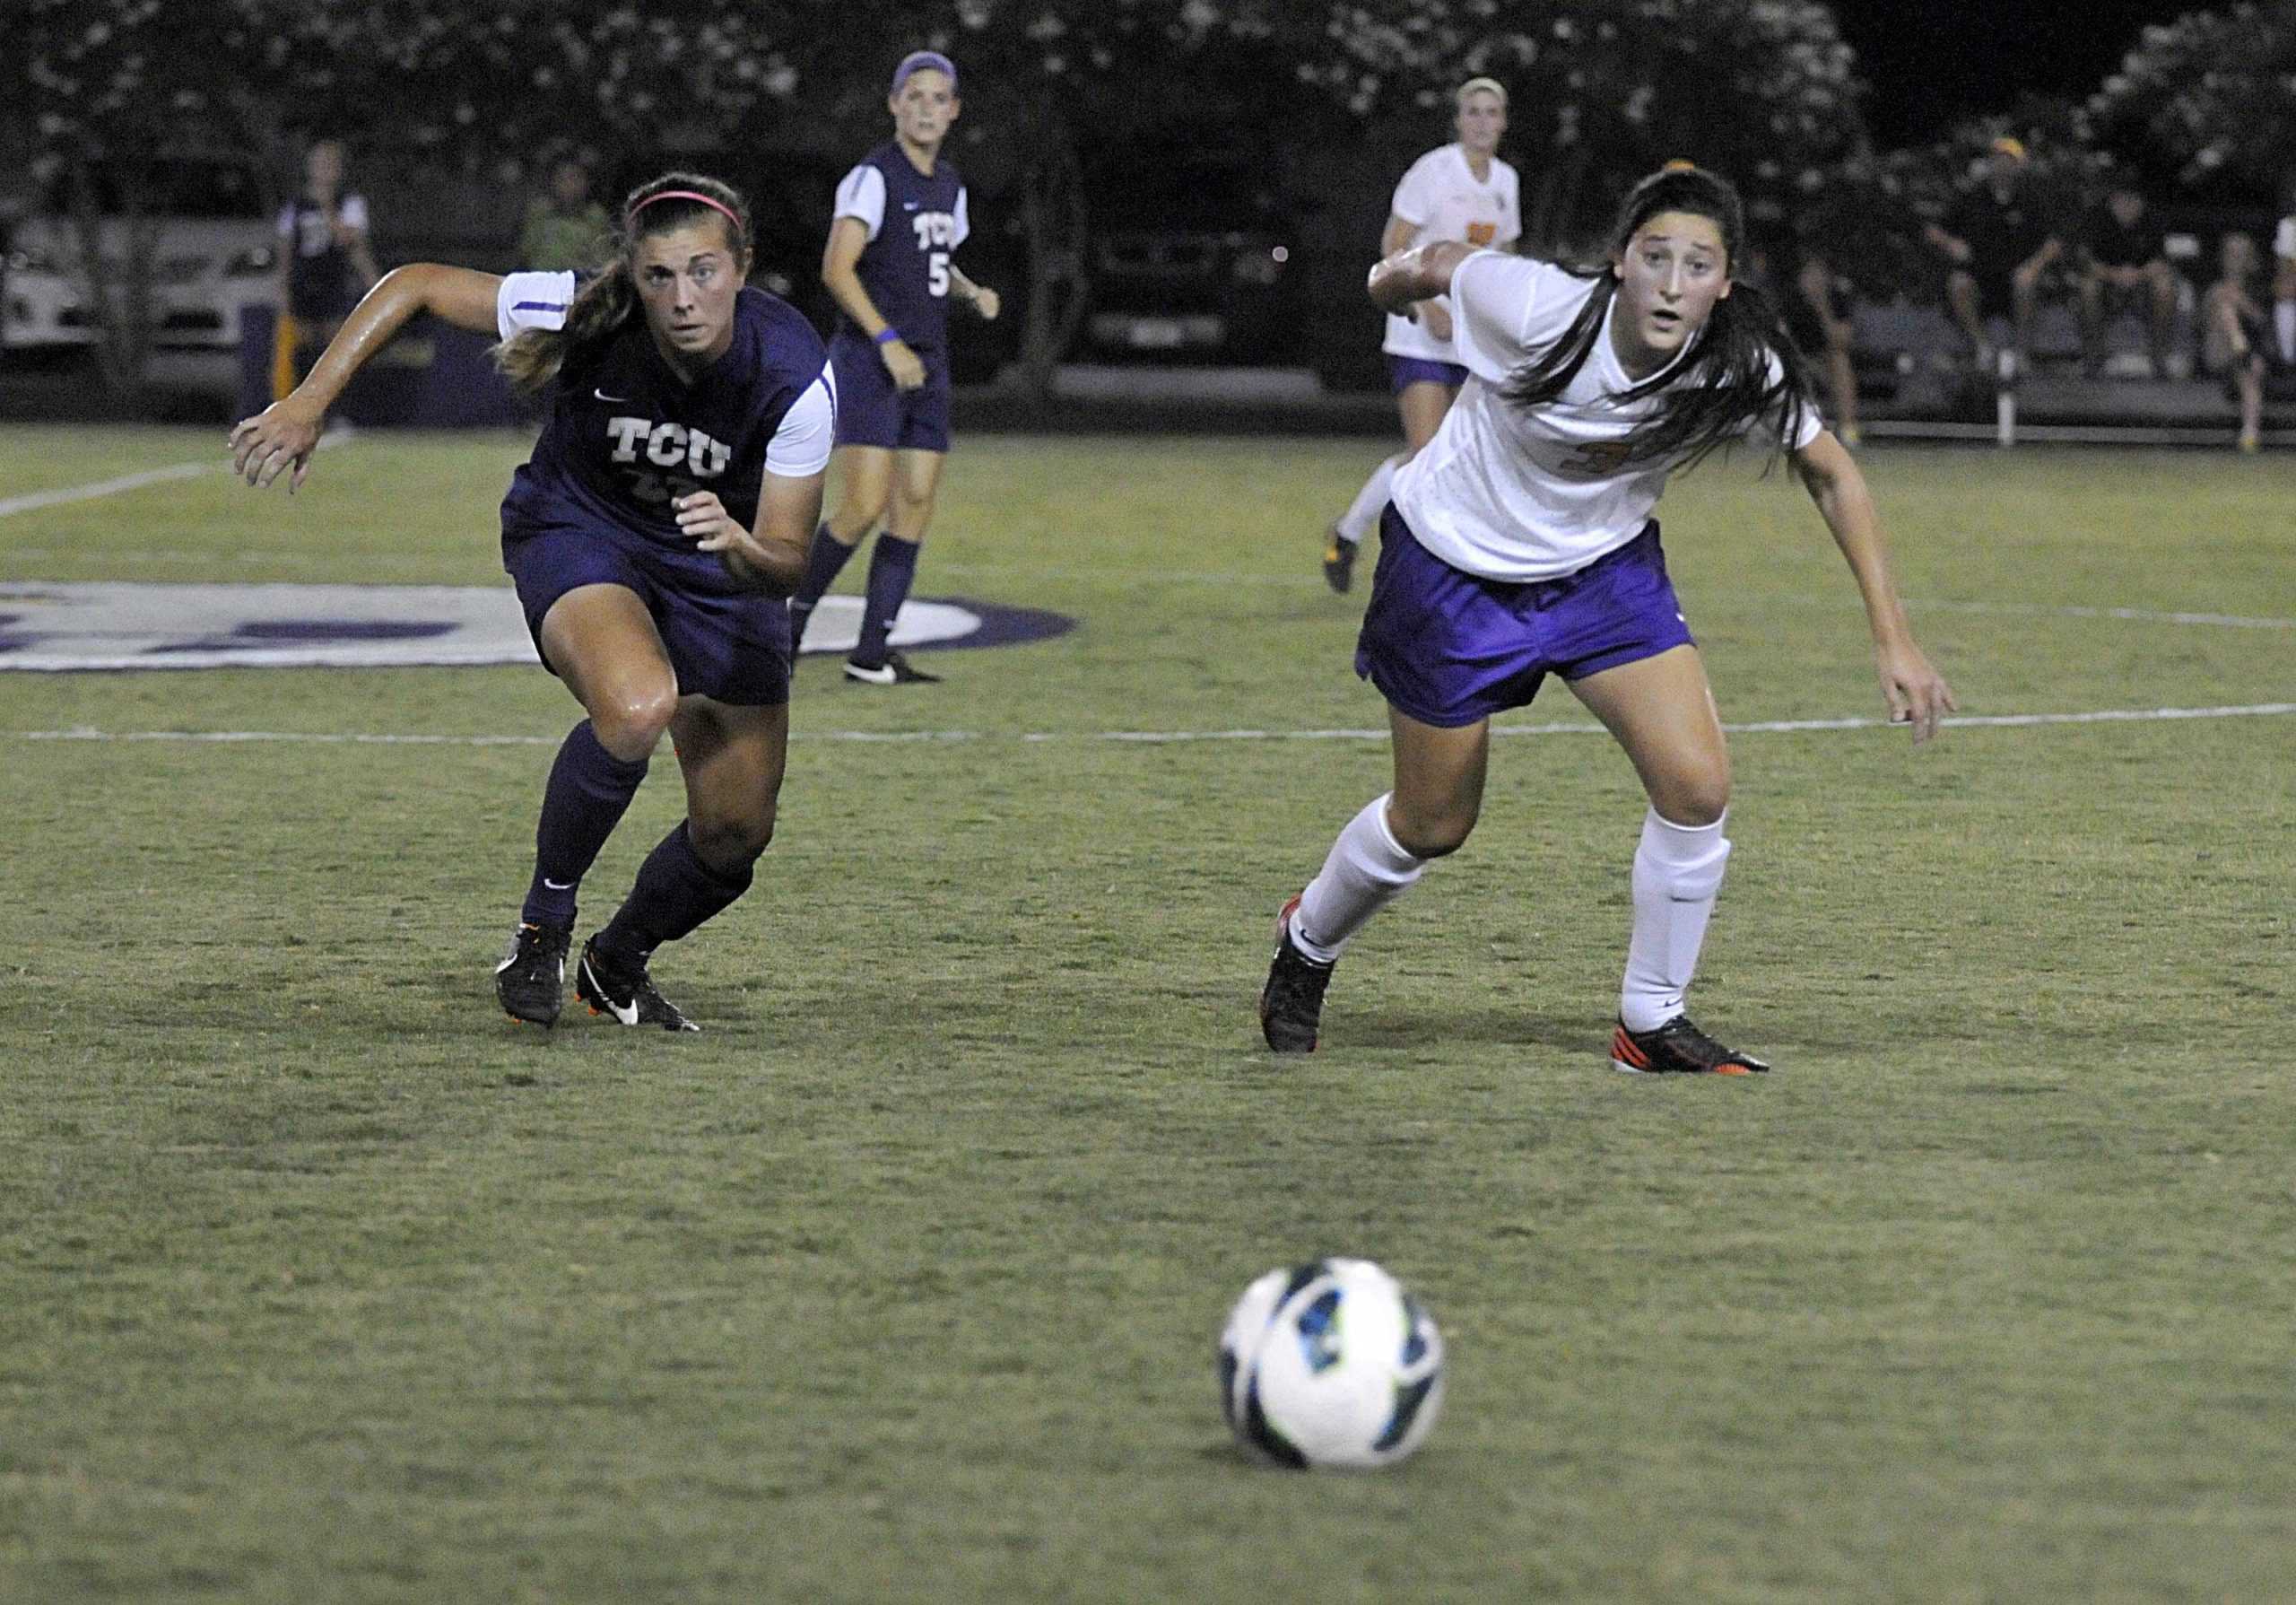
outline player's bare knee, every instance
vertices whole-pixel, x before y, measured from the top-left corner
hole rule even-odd
[[[674,686],[631,692],[602,699],[590,711],[592,724],[600,744],[613,755],[625,762],[634,762],[652,755],[676,712],[678,701]]]
[[[688,831],[697,857],[709,868],[721,873],[736,873],[752,864],[764,851],[773,837],[775,824],[774,809],[769,808],[735,814],[695,815],[689,818]]]
[[[1652,798],[1653,807],[1669,823],[1688,827],[1704,827],[1722,820],[1729,804],[1730,789],[1727,775],[1682,781],[1669,786]]]
[[[1449,808],[1429,811],[1409,811],[1390,803],[1387,824],[1397,845],[1417,859],[1434,859],[1448,856],[1460,850],[1472,833],[1477,821],[1477,811],[1472,808]]]

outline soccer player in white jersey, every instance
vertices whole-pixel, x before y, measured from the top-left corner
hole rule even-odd
[[[1455,141],[1418,158],[1396,186],[1380,248],[1383,257],[1414,245],[1446,240],[1507,249],[1521,233],[1518,175],[1494,153],[1507,126],[1507,91],[1494,79],[1476,76],[1456,91]],[[1394,473],[1431,441],[1467,375],[1452,349],[1449,299],[1439,296],[1388,314],[1383,345],[1405,432],[1405,449],[1381,461],[1330,532],[1323,560],[1325,578],[1336,592],[1351,589],[1354,557],[1389,498]]]
[[[1853,458],[1819,423],[1807,377],[1763,294],[1731,280],[1746,237],[1739,196],[1725,179],[1692,167],[1652,175],[1627,196],[1605,263],[1588,273],[1445,241],[1392,255],[1371,270],[1370,297],[1387,310],[1451,294],[1457,351],[1472,377],[1433,441],[1396,475],[1356,664],[1389,701],[1395,784],[1345,826],[1307,889],[1285,904],[1260,1009],[1265,1037],[1276,1051],[1312,1051],[1334,962],[1370,918],[1468,838],[1482,805],[1492,715],[1530,703],[1546,673],[1558,673],[1625,748],[1649,797],[1631,873],[1633,920],[1611,1060],[1620,1070],[1748,1074],[1769,1068],[1698,1029],[1684,1001],[1727,856],[1728,754],[1707,678],[1667,579],[1652,510],[1671,474],[1746,437],[1787,453],[1845,556],[1863,598],[1890,716],[1926,740],[1955,699],[1913,639],[1891,573],[1880,520]]]

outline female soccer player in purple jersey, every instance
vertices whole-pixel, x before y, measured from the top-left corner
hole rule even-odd
[[[291,469],[291,490],[303,481],[326,413],[354,372],[419,311],[503,339],[498,360],[516,384],[547,398],[545,424],[501,506],[503,556],[542,658],[587,713],[564,741],[547,781],[529,895],[496,977],[499,999],[513,1018],[547,1026],[559,1016],[578,885],[631,801],[663,733],[671,734],[685,784],[688,816],[651,852],[620,912],[584,946],[577,996],[622,1025],[697,1030],[651,983],[653,950],[690,932],[741,896],[772,833],[786,753],[791,641],[784,598],[802,577],[834,432],[834,388],[817,335],[793,307],[744,284],[752,255],[749,214],[738,195],[715,179],[673,172],[638,188],[623,204],[619,255],[603,274],[515,273],[505,277],[428,263],[396,269],[361,302],[295,392],[231,432],[235,469],[261,487]]]
[[[1396,187],[1380,249],[1384,257],[1414,245],[1447,240],[1509,249],[1522,233],[1517,170],[1494,153],[1507,126],[1507,92],[1493,78],[1477,77],[1462,83],[1455,93],[1457,141],[1427,153],[1415,161]],[[1431,439],[1467,376],[1454,356],[1448,301],[1439,297],[1388,315],[1383,345],[1406,441],[1405,449],[1381,461],[1331,530],[1323,558],[1323,572],[1334,591],[1350,590],[1356,553],[1389,499],[1394,474]]]
[[[821,275],[842,311],[830,349],[837,378],[841,492],[836,513],[822,527],[790,610],[800,641],[812,612],[860,542],[891,507],[871,561],[860,637],[845,667],[848,679],[882,685],[936,681],[888,645],[889,635],[910,589],[949,443],[948,296],[956,295],[987,320],[998,316],[999,297],[958,271],[952,257],[970,231],[965,188],[954,167],[938,154],[960,109],[955,66],[940,53],[918,50],[898,64],[889,101],[897,136],[870,152],[839,184]]]
[[[1389,256],[1371,271],[1371,299],[1390,310],[1447,292],[1453,297],[1456,347],[1471,377],[1433,441],[1397,475],[1356,663],[1390,702],[1395,785],[1344,827],[1315,879],[1284,906],[1260,1010],[1265,1038],[1276,1051],[1313,1051],[1326,989],[1340,951],[1371,916],[1466,840],[1481,810],[1492,715],[1530,703],[1546,673],[1558,673],[1626,749],[1650,800],[1632,867],[1633,921],[1611,1060],[1620,1070],[1752,1073],[1769,1067],[1709,1037],[1685,1013],[1685,997],[1727,857],[1728,754],[1706,676],[1667,578],[1652,510],[1670,474],[1749,435],[1787,452],[1845,556],[1862,595],[1890,715],[1925,741],[1955,699],[1913,640],[1887,563],[1882,527],[1861,475],[1845,449],[1821,427],[1799,361],[1761,292],[1731,280],[1745,242],[1741,202],[1726,181],[1693,167],[1647,178],[1625,200],[1605,265],[1589,274],[1448,242]]]

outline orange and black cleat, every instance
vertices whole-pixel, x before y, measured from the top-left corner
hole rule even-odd
[[[1738,1075],[1769,1073],[1770,1065],[1751,1055],[1731,1050],[1704,1034],[1684,1015],[1676,1016],[1650,1032],[1632,1033],[1621,1022],[1615,1026],[1610,1062],[1619,1071],[1636,1074],[1689,1073]]]
[[[1294,895],[1279,913],[1277,946],[1259,1001],[1259,1014],[1265,1037],[1270,1049],[1280,1053],[1311,1053],[1317,1047],[1321,1008],[1334,964],[1312,960],[1299,948],[1290,932],[1290,919],[1301,899]]]

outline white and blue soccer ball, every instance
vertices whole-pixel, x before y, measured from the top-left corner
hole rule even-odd
[[[1232,1309],[1219,1343],[1219,1371],[1223,1412],[1238,1440],[1253,1454],[1293,1468],[1370,1469],[1401,1462],[1422,1444],[1440,1411],[1446,1361],[1441,1336],[1425,1309],[1388,1272],[1369,1260],[1334,1257],[1270,1271],[1253,1281]]]

